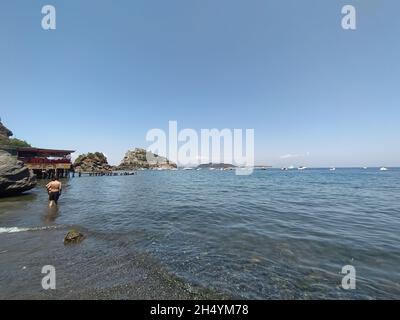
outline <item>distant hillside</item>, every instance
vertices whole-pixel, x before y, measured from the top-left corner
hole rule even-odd
[[[207,164],[202,164],[197,167],[199,169],[203,169],[210,168],[217,169],[233,168],[237,167],[231,164],[219,163],[209,163]]]

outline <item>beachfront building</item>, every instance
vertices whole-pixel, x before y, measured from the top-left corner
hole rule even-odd
[[[47,149],[28,147],[18,147],[13,150],[14,155],[16,155],[19,160],[24,162],[25,165],[36,174],[37,178],[50,178],[54,176],[57,176],[61,178],[68,177],[70,173],[73,169],[71,159],[71,154],[76,151],[70,150],[63,150]]]

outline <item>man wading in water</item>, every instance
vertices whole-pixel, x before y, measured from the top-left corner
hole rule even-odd
[[[61,182],[60,181],[59,182],[57,177],[53,177],[51,182],[49,182],[46,186],[49,196],[49,207],[51,207],[58,204],[58,200],[61,194],[62,186]]]

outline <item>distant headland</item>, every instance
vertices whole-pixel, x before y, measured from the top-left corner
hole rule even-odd
[[[201,164],[195,169],[217,169],[215,170],[222,169],[231,169],[236,168],[236,166],[231,164],[219,163],[208,163],[206,164]]]

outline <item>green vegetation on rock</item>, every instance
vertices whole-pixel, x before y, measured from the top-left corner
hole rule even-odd
[[[31,145],[27,142],[25,140],[21,140],[16,138],[13,138],[9,139],[9,144],[8,144],[9,146],[20,147],[31,147]]]
[[[12,131],[7,128],[0,122],[0,145],[4,146],[13,147],[31,147],[31,145],[25,141],[15,138],[11,138],[13,135]]]

